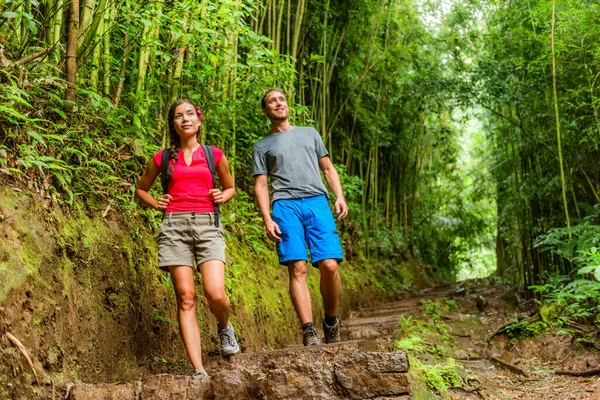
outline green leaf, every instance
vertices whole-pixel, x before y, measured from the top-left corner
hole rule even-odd
[[[27,131],[27,134],[35,140],[36,140],[41,143],[45,144],[45,140],[44,139],[41,135],[34,131]]]
[[[4,18],[8,18],[6,19],[15,18],[19,16],[19,14],[18,13],[11,11],[7,11],[2,14],[3,19]]]

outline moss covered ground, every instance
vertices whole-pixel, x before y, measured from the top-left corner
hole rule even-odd
[[[112,382],[133,380],[143,374],[178,365],[184,373],[190,368],[178,332],[175,309],[175,300],[169,275],[157,269],[156,242],[161,215],[134,208],[121,212],[108,210],[104,204],[90,208],[83,200],[76,200],[68,207],[45,207],[37,194],[16,181],[5,179],[0,190],[0,291],[0,332],[8,332],[20,340],[27,350],[42,385],[59,385],[67,381]],[[265,241],[260,219],[249,196],[242,191],[235,200],[222,209],[227,238],[226,288],[232,301],[232,320],[236,327],[243,351],[257,351],[301,343],[299,325],[288,294],[287,270],[278,265],[273,243]],[[344,262],[340,268],[343,284],[340,313],[343,317],[351,308],[393,296],[395,289],[410,282],[397,282],[397,272],[388,270],[389,264],[366,259],[356,253],[350,262]],[[33,398],[36,392],[35,375],[19,350],[4,335],[0,337],[0,398]],[[201,293],[201,277],[197,274],[198,310],[204,354],[210,355],[218,353],[216,323]],[[310,269],[309,281],[316,323],[322,319],[318,270]]]

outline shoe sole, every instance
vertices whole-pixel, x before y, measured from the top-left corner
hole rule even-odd
[[[222,350],[222,352],[221,352],[223,356],[229,356],[237,354],[240,350],[239,345],[233,350],[227,351]]]

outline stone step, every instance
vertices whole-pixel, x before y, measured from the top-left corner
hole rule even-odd
[[[400,306],[393,308],[387,308],[368,310],[356,311],[352,311],[347,319],[348,320],[362,318],[396,315],[415,315],[419,314],[419,307],[417,303],[413,305],[406,305]]]
[[[406,352],[386,352],[387,342],[367,341],[355,341],[300,349],[289,349],[233,356],[228,359],[212,360],[212,365],[206,365],[211,376],[207,378],[163,374],[150,376],[135,382],[116,386],[105,385],[76,384],[70,391],[69,400],[110,400],[209,399],[327,399],[410,398],[409,367]]]

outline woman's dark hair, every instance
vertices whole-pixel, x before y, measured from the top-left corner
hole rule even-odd
[[[269,94],[276,91],[281,93],[285,95],[285,94],[281,89],[277,88],[271,88],[266,91],[261,100],[261,107],[263,110],[266,109],[266,99]]]
[[[196,110],[198,114],[200,120],[202,120],[202,114],[200,108],[195,105],[194,103],[187,99],[179,99],[173,103],[169,110],[168,115],[168,123],[170,138],[170,166],[167,171],[167,178],[170,180],[172,177],[173,169],[178,160],[178,155],[181,145],[179,136],[176,131],[174,121],[175,111],[178,106],[185,103],[192,105]],[[198,131],[196,134],[197,139],[200,140],[202,131],[202,125],[200,124]]]

